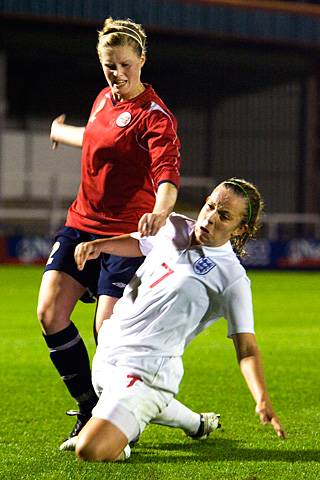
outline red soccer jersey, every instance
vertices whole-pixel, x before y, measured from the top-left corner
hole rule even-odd
[[[95,101],[84,133],[82,151],[82,170],[81,181],[78,193],[68,212],[66,225],[89,232],[105,235],[117,235],[136,231],[139,219],[144,213],[152,211],[155,201],[155,193],[160,182],[168,181],[179,187],[180,143],[176,133],[177,127],[176,119],[156,94],[150,85],[145,85],[145,91],[138,96],[127,101],[115,102],[109,87],[102,90]]]

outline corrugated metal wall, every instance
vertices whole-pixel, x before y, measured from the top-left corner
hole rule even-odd
[[[299,82],[287,85],[275,87],[259,93],[244,95],[240,97],[229,98],[215,109],[214,121],[212,174],[220,179],[232,175],[249,179],[260,185],[268,206],[268,211],[277,211],[280,207],[282,212],[295,212],[297,206],[300,145],[300,115],[301,87]]]
[[[213,185],[221,180],[234,176],[248,179],[259,185],[267,205],[268,212],[296,212],[299,195],[300,169],[300,151],[303,140],[300,128],[300,114],[303,86],[298,82],[271,88],[260,92],[226,98],[216,105],[208,105],[206,110],[185,107],[176,111],[179,124],[179,134],[182,142],[183,172],[184,177],[193,177],[181,190],[180,199],[194,203],[198,207]],[[1,188],[3,198],[49,198],[51,192],[49,186],[53,176],[60,172],[58,197],[66,200],[75,194],[80,174],[79,151],[61,146],[57,152],[51,152],[47,131],[40,134],[30,130],[25,132],[9,131],[3,135],[3,148]],[[25,189],[28,180],[31,184],[28,193]],[[12,169],[13,160],[16,167],[21,163],[22,167]],[[57,170],[57,164],[64,167]]]
[[[297,200],[299,196],[300,166],[300,155],[303,131],[300,130],[303,88],[299,81],[285,85],[276,86],[259,92],[225,98],[207,111],[179,110],[177,114],[180,121],[180,135],[182,139],[184,164],[183,171],[185,175],[198,176],[208,176],[214,183],[232,176],[248,179],[259,185],[265,199],[269,212],[297,212]],[[183,193],[191,200],[196,202],[200,195],[200,202],[211,186],[210,185]]]
[[[301,15],[289,11],[257,9],[251,8],[263,4],[263,2],[252,3],[250,9],[246,3],[242,6],[223,5],[193,1],[169,0],[43,0],[1,0],[0,5],[0,12],[12,14],[23,14],[99,22],[109,15],[122,18],[123,16],[132,18],[148,27],[154,27],[177,31],[192,31],[200,33],[211,33],[240,38],[251,38],[276,41],[309,42],[320,43],[320,15]]]
[[[279,61],[273,66],[275,74],[269,77],[279,85],[267,87],[268,79],[250,83],[251,91],[235,94],[231,88],[223,91],[221,99],[210,95],[219,95],[213,86],[223,83],[224,77],[212,67],[211,76],[207,75],[206,62],[192,64],[192,51],[184,56],[184,62],[190,62],[180,78],[179,60],[180,56],[172,59],[175,69],[170,71],[171,63],[159,62],[167,74],[165,82],[170,86],[184,84],[179,93],[172,92],[172,99],[176,98],[172,108],[179,121],[179,133],[182,141],[183,175],[189,177],[189,187],[182,187],[180,197],[198,207],[214,183],[230,176],[244,177],[258,184],[265,198],[269,212],[294,212],[298,210],[301,193],[303,150],[305,139],[302,114],[305,103],[303,80],[281,84],[284,80],[277,77]],[[76,17],[88,20],[103,18],[109,14],[116,16],[131,16],[145,25],[205,33],[210,32],[250,34],[273,39],[288,38],[302,40],[320,39],[319,20],[315,18],[269,12],[222,7],[178,1],[134,0],[76,2],[19,0],[15,1],[0,0],[0,10],[19,13],[23,11],[40,15],[52,14],[51,21],[55,22],[54,16]],[[48,129],[51,121],[41,117],[42,110],[27,111],[33,97],[25,96],[27,89],[22,88],[23,96],[16,95],[18,118],[29,120],[19,128],[32,129],[32,123],[38,121],[43,123],[41,130]],[[26,193],[27,184],[20,175],[20,185],[17,178],[8,171],[10,163],[6,156],[10,149],[11,136],[8,134],[8,141],[4,146],[1,187],[6,198],[13,191]],[[34,133],[34,139],[26,145],[32,145],[33,150],[24,160],[29,166],[37,165],[37,148],[45,157],[46,133],[43,140]],[[31,185],[28,191],[32,196],[44,198],[49,189]],[[73,166],[67,162],[63,164],[65,179],[70,175],[70,181],[75,186]],[[232,58],[236,58],[234,53],[229,62],[233,64],[231,83],[236,88],[237,74]],[[71,189],[61,182],[61,198],[71,195]],[[71,76],[62,89],[68,92],[73,83]],[[241,91],[249,76],[245,61],[246,76],[242,78]],[[46,112],[51,117],[50,103],[43,101]],[[229,63],[216,62],[216,68],[227,68]],[[39,96],[40,94],[33,81],[30,88]],[[170,48],[164,46],[165,55],[171,56]],[[195,95],[195,90],[203,88],[203,95]],[[307,72],[303,71],[297,78],[306,78]],[[41,64],[35,62],[33,67],[36,72]],[[12,52],[21,52],[9,43]],[[203,54],[204,61],[211,62],[210,57]],[[200,68],[199,78],[194,72],[195,68]],[[188,75],[189,69],[193,73],[192,82]],[[80,63],[85,66],[86,53]],[[11,186],[3,182],[10,177]],[[302,31],[302,25],[309,24],[308,28]],[[29,100],[22,105],[20,98]],[[227,70],[226,83],[231,73]],[[46,45],[44,33],[41,42]],[[78,73],[83,77],[85,68]],[[207,55],[207,45],[202,46]],[[197,101],[192,101],[193,95],[197,97]],[[164,100],[170,99],[169,95],[165,95]],[[53,97],[53,104],[59,101]],[[70,60],[66,69],[70,70]],[[26,73],[22,69],[21,78]],[[20,111],[26,109],[23,116]],[[18,55],[15,61],[19,64]],[[39,167],[34,170],[40,173]]]

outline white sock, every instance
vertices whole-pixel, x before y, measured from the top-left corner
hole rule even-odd
[[[198,430],[200,425],[200,414],[194,412],[177,400],[176,399],[172,399],[168,406],[163,410],[161,414],[152,420],[151,423],[163,425],[171,427],[180,428],[186,431],[191,434],[195,434]]]

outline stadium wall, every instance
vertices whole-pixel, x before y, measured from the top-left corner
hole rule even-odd
[[[97,0],[88,1],[84,0],[49,0],[40,2],[36,0],[1,0],[0,5],[0,13],[7,16],[38,18],[48,22],[57,21],[80,22],[89,23],[102,21],[107,14],[119,18],[124,16],[132,18],[153,29],[169,31],[192,32],[199,35],[208,34],[245,40],[252,39],[268,42],[273,41],[289,43],[295,45],[302,43],[319,44],[320,22],[320,6],[312,6],[282,1],[248,0],[138,0],[131,1],[123,0],[108,0],[104,2]]]
[[[258,185],[265,199],[267,212],[284,214],[317,212],[320,191],[319,150],[319,87],[317,37],[318,19],[305,15],[304,20],[313,24],[306,38],[296,12],[283,12],[283,18],[277,17],[276,23],[268,22],[275,11],[235,7],[234,13],[221,2],[169,1],[165,2],[144,2],[145,8],[156,8],[142,20],[151,32],[150,59],[144,69],[144,79],[153,85],[177,116],[182,144],[183,180],[177,209],[197,210],[213,185],[224,178],[232,176],[245,177]],[[2,257],[8,260],[20,258],[14,245],[23,245],[22,251],[36,251],[44,244],[36,236],[54,232],[63,222],[67,208],[76,193],[80,176],[80,151],[60,146],[56,152],[51,151],[48,135],[52,118],[66,109],[70,123],[84,124],[91,102],[104,83],[95,52],[96,21],[82,15],[82,23],[74,16],[74,24],[68,24],[70,16],[49,15],[44,8],[37,13],[33,9],[29,16],[22,10],[32,3],[32,9],[40,8],[38,2],[5,2],[7,7],[15,3],[16,10],[2,17],[0,88],[0,233],[3,237]],[[285,224],[280,232],[290,241],[307,235],[304,225]],[[59,8],[73,4],[77,9],[81,2],[46,2],[46,6],[55,4]],[[111,2],[114,9],[126,4],[135,9],[141,2]],[[170,14],[169,3],[175,11],[174,25],[165,18]],[[216,14],[206,17],[206,7]],[[166,11],[159,7],[166,2]],[[311,41],[316,46],[308,50]]]
[[[298,270],[319,270],[320,266],[320,241],[307,239],[296,238],[286,241],[271,241],[267,239],[259,239],[248,243],[247,250],[247,255],[242,261],[246,268]],[[23,264],[21,265],[35,264],[44,265],[49,255],[52,245],[52,238],[48,236],[31,235],[33,236],[14,235],[8,237],[0,236],[0,264]]]
[[[300,112],[302,100],[302,85],[298,81],[284,85],[274,86],[255,93],[243,93],[220,98],[216,97],[201,108],[190,106],[178,106],[174,109],[179,122],[179,133],[182,142],[183,172],[184,177],[205,177],[209,183],[198,186],[190,183],[186,186],[182,182],[181,199],[190,204],[195,210],[200,207],[203,199],[215,183],[232,176],[249,179],[259,186],[266,201],[268,212],[296,212],[299,184],[304,180],[300,176],[300,144],[304,141],[301,137]],[[49,140],[49,126],[45,125],[46,131],[36,130],[30,121],[29,127],[24,130],[12,129],[5,129],[2,133],[0,192],[2,202],[9,206],[42,204],[58,208],[68,205],[76,194],[80,178],[80,150],[62,146],[52,152]]]

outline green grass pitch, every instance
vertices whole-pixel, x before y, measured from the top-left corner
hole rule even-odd
[[[274,406],[288,434],[287,441],[278,440],[270,426],[261,426],[254,412],[254,403],[248,392],[236,362],[232,342],[226,338],[226,324],[222,319],[197,338],[188,348],[184,356],[185,372],[179,395],[182,401],[197,411],[215,411],[220,413],[223,427],[202,443],[189,440],[182,431],[152,425],[146,429],[128,462],[113,464],[77,462],[72,452],[59,452],[58,445],[73,425],[73,420],[64,415],[65,410],[74,407],[50,361],[36,318],[35,310],[41,274],[41,267],[11,267],[1,266],[0,271],[0,302],[0,479],[14,479],[47,480],[86,479],[157,480],[186,479],[287,480],[294,479],[317,480],[320,476],[320,273],[270,272],[249,272],[252,282],[255,309],[256,333],[264,361],[267,383]],[[79,304],[73,318],[81,332],[92,357],[94,346],[91,331],[93,305]]]

